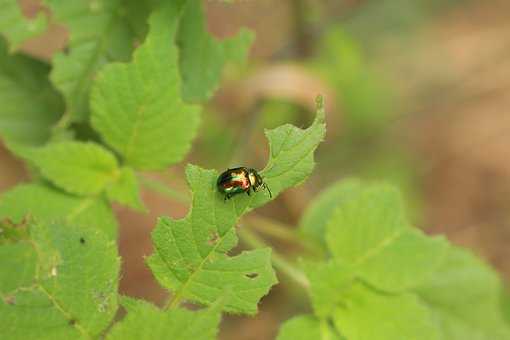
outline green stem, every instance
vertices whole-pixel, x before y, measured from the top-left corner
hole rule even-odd
[[[307,289],[309,288],[309,282],[307,278],[303,272],[294,265],[288,261],[282,256],[273,250],[271,257],[272,262],[274,266],[288,277],[297,283],[304,288]],[[267,247],[267,244],[258,236],[249,229],[244,228],[239,231],[239,236],[241,241],[253,248],[258,248]]]
[[[259,215],[252,215],[243,219],[245,220],[252,230],[253,229],[268,236],[291,243],[299,245],[314,255],[321,255],[322,253],[321,248],[315,244],[305,239],[295,231],[294,227],[282,223]]]

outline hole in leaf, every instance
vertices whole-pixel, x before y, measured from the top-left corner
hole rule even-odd
[[[210,235],[208,242],[209,246],[210,244],[211,246],[216,244],[219,239],[219,236],[217,232],[211,232]]]
[[[9,305],[14,305],[16,302],[16,297],[13,295],[9,296],[7,296],[4,298],[4,302]]]
[[[86,241],[85,240],[82,236],[80,239],[80,242],[81,244],[85,244]]]
[[[246,276],[246,277],[250,279],[256,279],[254,278],[258,277],[258,273],[249,273],[244,275]]]

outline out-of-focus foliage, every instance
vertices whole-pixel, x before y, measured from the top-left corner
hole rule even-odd
[[[2,104],[0,110],[0,134],[8,146],[14,151],[20,153],[23,146],[33,146],[40,145],[50,138],[52,128],[58,120],[63,110],[63,104],[60,97],[49,83],[48,76],[50,69],[48,65],[23,55],[9,55],[4,41],[0,38],[0,100]],[[35,91],[38,95],[34,96]]]
[[[316,220],[320,229],[324,228],[318,212],[323,211],[325,215],[331,208],[332,197],[338,195],[339,200],[325,227],[327,249],[331,257],[324,262],[315,263],[305,262],[304,267],[310,282],[310,293],[316,319],[308,315],[306,326],[299,324],[292,320],[282,328],[282,338],[292,327],[307,327],[299,332],[312,332],[319,327],[320,322],[331,320],[340,334],[351,340],[386,339],[505,339],[510,337],[510,328],[502,312],[500,295],[503,287],[495,272],[469,252],[451,245],[443,238],[430,238],[409,225],[398,193],[385,185],[369,185],[351,180],[324,194],[305,216],[305,222],[310,223]],[[303,231],[313,235],[313,224],[303,224]]]
[[[43,13],[39,13],[36,18],[28,19],[23,15],[21,9],[17,0],[0,0],[0,8],[2,8],[0,15],[0,34],[4,36],[9,42],[9,51],[15,51],[26,41],[44,32],[47,28],[47,18]]]

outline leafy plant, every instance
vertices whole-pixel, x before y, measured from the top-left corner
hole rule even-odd
[[[314,334],[323,339],[510,339],[510,329],[504,319],[500,297],[503,288],[497,276],[487,265],[465,250],[451,245],[442,237],[428,237],[408,224],[399,194],[393,188],[380,184],[364,184],[356,180],[345,180],[320,195],[315,204],[305,213],[301,228],[302,233],[326,245],[328,256],[321,262],[303,261],[302,266],[309,280],[309,293],[314,311],[313,315],[299,316],[287,321],[282,327],[278,339],[308,339],[299,334]]]
[[[192,198],[188,216],[179,220],[161,216],[152,234],[154,252],[146,261],[156,280],[172,294],[164,307],[118,294],[120,260],[116,243],[118,225],[110,205],[115,202],[143,212],[146,208],[140,196],[140,175],[143,170],[161,171],[184,160],[200,124],[200,104],[210,98],[217,87],[226,62],[243,62],[254,37],[247,29],[221,42],[206,32],[202,4],[197,0],[163,2],[46,0],[55,20],[67,26],[70,36],[68,50],[56,54],[49,64],[17,52],[22,42],[43,32],[47,19],[43,13],[33,20],[23,18],[15,0],[3,0],[0,30],[5,39],[0,41],[0,136],[11,151],[26,162],[33,181],[12,188],[0,196],[0,337],[8,339],[160,339],[215,339],[222,313],[256,315],[260,301],[278,281],[272,265],[301,285],[309,293],[314,314],[298,316],[282,324],[279,339],[506,339],[510,334],[499,305],[500,282],[492,270],[475,257],[438,237],[432,238],[408,225],[398,193],[389,187],[350,180],[337,183],[315,200],[303,216],[299,235],[292,236],[320,251],[321,260],[302,259],[298,268],[245,231],[236,228],[243,215],[277,198],[283,192],[305,181],[314,169],[314,152],[325,137],[324,101],[318,96],[316,118],[306,130],[288,124],[266,131],[270,157],[260,173],[271,190],[272,198],[266,192],[236,196],[226,202],[215,186],[219,172],[188,164],[185,172]],[[256,248],[233,255],[239,237]],[[120,305],[127,315],[116,318]],[[184,302],[197,306],[191,310],[183,306]]]

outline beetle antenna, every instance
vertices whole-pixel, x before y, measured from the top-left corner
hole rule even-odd
[[[267,184],[265,182],[264,184],[264,188],[268,190],[270,197],[271,198],[272,198],[272,194]]]

